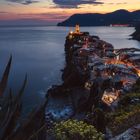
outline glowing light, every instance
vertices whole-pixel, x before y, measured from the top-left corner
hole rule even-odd
[[[140,77],[140,70],[136,68],[134,69],[136,70],[139,77]]]
[[[73,34],[73,31],[70,31],[70,34]]]
[[[130,62],[125,62],[118,59],[111,59],[109,60],[105,60],[105,65],[108,64],[120,64],[124,65],[128,67],[132,67],[136,72],[139,77],[140,77],[140,69],[138,68],[137,67],[137,66]]]

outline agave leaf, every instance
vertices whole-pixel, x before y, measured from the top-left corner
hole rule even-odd
[[[7,104],[9,109],[10,109],[10,111],[7,115],[7,119],[6,117],[3,125],[3,127],[1,127],[0,136],[0,140],[4,140],[14,133],[15,128],[17,125],[18,118],[19,118],[21,113],[22,105],[20,101],[20,99],[24,91],[27,81],[27,75],[26,75],[22,86],[20,90],[19,91],[18,95],[15,98],[13,102],[12,92],[10,89],[8,101],[9,103]]]
[[[0,128],[2,128],[5,124],[7,121],[9,117],[11,112],[10,107],[8,107],[5,113],[1,115],[5,115],[1,118],[4,118],[3,122],[1,123]],[[0,133],[1,135],[1,130],[3,129],[0,129]]]
[[[26,74],[23,84],[20,90],[19,91],[19,92],[15,99],[14,103],[17,103],[20,99],[25,89],[27,82],[27,74]]]
[[[4,104],[2,108],[2,114],[3,118],[2,116],[3,120],[1,124],[0,127],[1,129],[3,126],[7,121],[11,112],[12,112],[12,101],[13,103],[12,98],[12,91],[10,88],[9,94],[7,99],[6,97],[6,101],[5,99]]]
[[[12,90],[11,87],[9,93],[8,98],[9,106],[12,106],[13,98],[12,94]]]
[[[4,140],[8,138],[6,137],[8,137],[13,133],[15,128],[16,128],[18,119],[20,115],[21,111],[21,104],[17,103],[19,104],[16,104],[14,109],[8,116],[7,122],[5,123],[1,129],[0,134],[0,140]]]
[[[44,112],[45,108],[47,102],[44,103],[44,104],[35,110],[32,111],[29,116],[26,120],[14,134],[13,136],[9,137],[9,139],[7,140],[28,140],[31,136],[32,138],[32,135],[36,134],[37,137],[38,133],[36,133],[42,126],[46,125],[45,122]],[[45,130],[44,128],[40,133]]]
[[[8,78],[11,66],[12,58],[12,56],[10,56],[10,58],[8,62],[2,77],[2,79],[0,83],[0,98],[2,96],[6,88],[8,80]]]
[[[24,125],[25,127],[31,124],[34,125],[34,123],[33,123],[36,119],[40,119],[41,121],[42,116],[42,112],[43,114],[46,112],[44,112],[47,102],[47,101],[44,103],[34,111],[34,110],[30,113],[27,121],[26,120],[26,124],[25,122]],[[43,116],[45,116],[44,114]]]
[[[5,97],[3,105],[3,109],[5,109],[9,107],[9,106],[12,107],[13,99],[12,93],[12,89],[10,88],[9,92],[7,97]]]

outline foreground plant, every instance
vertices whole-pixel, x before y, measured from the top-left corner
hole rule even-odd
[[[44,133],[46,124],[44,122],[44,109],[46,105],[46,103],[41,106],[37,109],[34,109],[29,115],[26,120],[21,122],[18,120],[21,120],[22,105],[21,98],[24,92],[26,86],[27,80],[27,75],[26,75],[22,86],[17,95],[13,94],[11,88],[9,91],[8,96],[4,96],[4,93],[7,86],[8,79],[12,61],[12,56],[11,56],[8,62],[2,77],[2,79],[0,83],[0,140],[33,140],[37,138],[39,139],[37,140],[44,140],[45,138]]]
[[[73,140],[71,139],[76,140],[103,140],[103,136],[104,137],[102,133],[97,132],[97,130],[93,127],[95,126],[89,125],[87,124],[82,121],[72,120],[66,120],[68,121],[63,121],[59,123],[56,123],[54,127],[54,132],[57,140]]]
[[[111,112],[106,114],[106,116],[108,119],[108,125],[110,129],[111,129],[113,134],[116,135],[121,133],[125,131],[135,125],[140,124],[140,118],[139,120],[140,116],[140,93],[136,92],[138,93],[132,93],[126,94],[126,95],[121,97],[119,103],[118,108],[114,111],[116,112]]]

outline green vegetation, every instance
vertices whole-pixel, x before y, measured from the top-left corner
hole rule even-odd
[[[140,77],[136,82],[136,84],[134,84],[133,89],[134,92],[139,93],[140,93]]]
[[[112,131],[114,135],[118,134],[126,130],[134,125],[139,124],[140,122],[140,93],[132,93],[128,94],[122,97],[119,102],[119,106],[118,109],[114,112],[109,113],[106,115],[108,119],[108,125],[109,127]]]
[[[127,109],[126,106],[132,104],[137,104],[137,102],[140,103],[140,97],[140,93],[132,93],[128,94],[120,98],[119,105],[119,107],[122,107]],[[135,101],[135,100],[139,100],[139,101]]]
[[[134,106],[128,107],[129,109],[127,111],[122,109],[122,110],[117,111],[114,113],[110,113],[109,116],[110,120],[109,125],[109,127],[112,131],[114,135],[118,134],[125,131],[126,130],[131,127],[135,125],[140,123],[140,119],[139,121],[140,115],[140,105],[136,105]]]
[[[76,140],[103,140],[103,136],[104,137],[102,133],[97,132],[97,130],[93,127],[95,126],[89,125],[87,124],[82,121],[72,120],[66,120],[68,121],[63,121],[59,123],[57,123],[55,124],[54,129],[55,135],[57,140],[73,140],[71,139]]]
[[[126,95],[121,97],[118,103],[119,106],[115,112],[108,113],[106,116],[108,119],[108,126],[112,131],[114,135],[116,135],[122,132],[123,132],[129,128],[140,123],[140,92],[140,79],[138,79],[136,83],[133,87],[133,93],[126,94]]]

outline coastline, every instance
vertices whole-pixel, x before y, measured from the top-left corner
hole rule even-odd
[[[119,100],[120,96],[123,96],[133,90],[132,88],[135,83],[139,78],[138,73],[133,71],[134,73],[129,69],[129,65],[125,64],[126,62],[123,60],[121,52],[128,51],[128,52],[132,50],[135,51],[139,51],[139,49],[130,48],[120,49],[114,50],[114,48],[111,44],[99,39],[100,38],[96,36],[92,36],[87,32],[82,32],[74,33],[70,32],[66,38],[65,46],[66,64],[65,68],[64,68],[62,77],[63,81],[64,81],[62,85],[54,86],[48,92],[47,98],[50,102],[46,108],[46,116],[50,115],[53,119],[58,121],[65,120],[72,118],[82,119],[86,117],[86,113],[92,111],[97,108],[101,108],[105,112],[109,112],[113,110],[119,106]],[[128,71],[125,71],[122,69],[119,70],[125,75],[131,75],[134,79],[134,84],[133,82],[127,87],[127,82],[122,84],[122,80],[114,79],[110,79],[110,75],[112,77],[114,76],[109,74],[106,78],[106,74],[102,77],[100,72],[101,70],[99,67],[100,64],[104,67],[104,63],[99,59],[106,57],[111,60],[116,58],[116,61],[111,61],[113,62],[106,61],[107,65],[110,65],[108,68],[112,74],[114,70],[110,68],[110,66],[116,65],[120,63],[122,65],[127,66]],[[99,56],[96,61],[94,55],[92,63],[96,62],[101,63],[92,67],[97,69],[92,73],[93,76],[91,81],[91,72],[87,66],[87,58],[95,52]],[[110,87],[116,89],[111,91],[115,93],[113,96],[111,92],[108,91],[110,100],[106,101],[106,95],[104,91]],[[83,37],[90,38],[91,42],[94,47],[88,50],[88,44],[86,40],[82,40]],[[78,61],[78,56],[80,60],[80,56],[84,58],[80,65]],[[117,56],[114,53],[114,51],[118,54],[121,60],[117,60]],[[116,71],[115,76],[119,77]],[[57,104],[52,107],[52,103]],[[79,42],[80,38],[83,42]],[[124,75],[120,75],[120,79]],[[105,51],[107,53],[102,53]],[[102,122],[103,124],[106,122]],[[105,68],[106,70],[106,65]],[[103,98],[104,95],[104,100]]]

